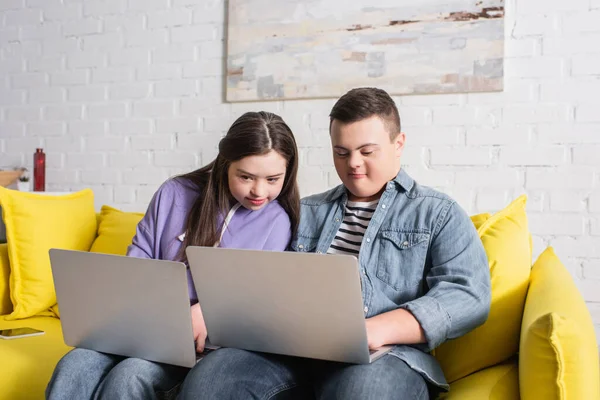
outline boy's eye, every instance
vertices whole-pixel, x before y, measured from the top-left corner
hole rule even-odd
[[[245,181],[247,181],[251,180],[251,177],[250,177],[246,175],[241,175],[240,178]]]
[[[372,151],[363,151],[362,154],[365,155],[370,155],[374,152]]]
[[[278,178],[269,178],[266,180],[270,183],[275,183],[280,179]]]
[[[335,152],[336,156],[341,157],[347,157],[349,153]]]

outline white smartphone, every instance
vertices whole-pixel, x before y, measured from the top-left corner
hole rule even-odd
[[[5,339],[14,339],[41,335],[45,333],[44,331],[26,327],[19,328],[5,329],[0,330],[0,338]]]

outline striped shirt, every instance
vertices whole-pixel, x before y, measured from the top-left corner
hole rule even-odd
[[[354,202],[348,201],[346,205],[343,221],[330,247],[327,252],[329,254],[338,254],[351,255],[357,257],[360,249],[364,234],[375,211],[379,200],[368,202]]]

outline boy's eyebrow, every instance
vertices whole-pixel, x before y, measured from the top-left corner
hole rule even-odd
[[[366,143],[356,148],[356,150],[359,150],[365,147],[372,146],[379,146],[378,144],[374,143]],[[337,145],[333,147],[335,148],[333,149],[345,150],[347,151],[348,149],[342,146]]]
[[[237,170],[238,172],[251,177],[255,177],[257,176],[253,174],[246,171],[242,169],[238,168]],[[265,178],[270,178],[279,177],[285,175],[285,172],[284,172],[277,174],[268,176]]]

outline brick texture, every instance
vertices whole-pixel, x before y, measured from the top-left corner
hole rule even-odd
[[[44,146],[48,154],[47,187],[61,192],[90,186],[96,193],[96,205],[108,204],[127,210],[144,210],[157,187],[173,173],[192,170],[214,158],[219,140],[236,117],[248,110],[270,110],[282,115],[296,134],[301,154],[299,183],[303,196],[321,191],[339,182],[333,167],[327,131],[329,111],[335,100],[327,99],[231,104],[223,102],[224,33],[226,24],[225,0],[1,0],[0,5],[0,167],[31,166],[34,147]],[[600,92],[600,0],[515,0],[507,3],[505,55],[505,88],[504,92],[396,97],[407,139],[403,162],[409,172],[423,184],[433,186],[453,196],[470,214],[498,210],[519,194],[527,193],[535,256],[551,244],[576,278],[600,329],[600,112],[596,95]]]

